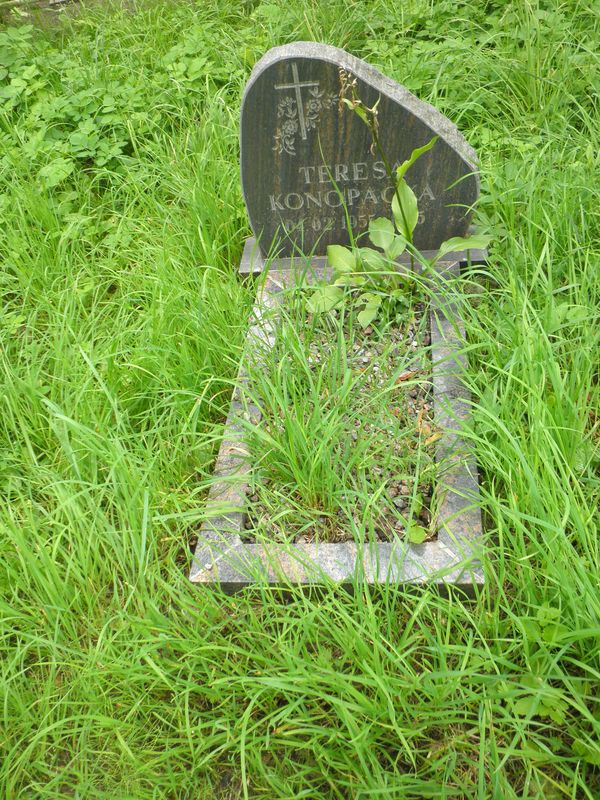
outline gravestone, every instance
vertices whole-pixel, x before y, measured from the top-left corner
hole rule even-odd
[[[301,42],[270,50],[253,70],[243,99],[241,134],[242,181],[248,212],[256,238],[247,239],[240,267],[240,273],[265,273],[252,315],[245,358],[273,344],[273,330],[263,312],[281,304],[285,288],[295,285],[300,263],[302,281],[332,279],[324,253],[327,245],[348,243],[343,210],[345,203],[354,234],[366,230],[370,217],[389,215],[392,187],[379,154],[371,152],[371,132],[355,113],[339,102],[341,69],[345,80],[356,80],[358,97],[369,107],[379,102],[379,134],[384,150],[398,163],[436,136],[438,142],[411,167],[406,178],[419,200],[421,219],[415,231],[415,244],[424,252],[433,250],[448,237],[467,235],[471,208],[479,195],[474,153],[452,122],[368,65],[338,49],[325,45]],[[415,546],[400,538],[384,542],[247,543],[243,542],[250,463],[239,417],[258,421],[258,408],[242,403],[245,381],[243,361],[232,399],[190,575],[191,581],[232,591],[254,583],[310,585],[326,579],[353,586],[355,581],[409,583],[432,582],[440,588],[457,585],[469,591],[485,582],[479,559],[482,529],[476,462],[460,431],[470,412],[470,394],[462,382],[464,330],[444,295],[432,288],[429,316],[431,339],[431,377],[435,426],[441,436],[436,443],[436,539]],[[441,273],[441,284],[458,278],[465,252],[446,253],[433,268]],[[264,257],[277,242],[277,256],[265,261]],[[409,269],[408,254],[398,259]]]
[[[437,143],[412,166],[405,177],[419,200],[420,215],[413,242],[420,250],[433,250],[449,237],[466,235],[469,226],[470,210],[479,195],[475,153],[454,125],[438,111],[366,63],[333,46],[309,42],[299,42],[272,49],[255,65],[243,96],[241,123],[241,173],[243,190],[251,224],[264,254],[278,241],[278,254],[285,256],[300,252],[324,254],[328,245],[349,243],[345,206],[355,235],[366,231],[371,217],[391,216],[390,204],[393,192],[380,151],[373,152],[371,132],[357,114],[340,102],[341,74],[357,82],[357,95],[368,108],[378,102],[379,141],[391,167],[407,159],[414,148],[421,147],[437,135]]]

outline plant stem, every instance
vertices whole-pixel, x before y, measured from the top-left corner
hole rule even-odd
[[[410,246],[409,250],[411,271],[414,270],[414,255],[412,251],[413,244],[412,237],[412,233],[409,227],[398,190],[398,186],[394,176],[394,171],[380,142],[375,125],[371,124],[369,126],[376,149],[382,160],[388,177],[393,181],[394,191],[402,216],[407,236],[407,242]]]

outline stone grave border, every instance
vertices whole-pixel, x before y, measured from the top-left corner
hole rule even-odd
[[[471,593],[485,584],[481,562],[483,533],[476,460],[460,429],[470,417],[470,394],[460,378],[467,359],[460,349],[465,337],[463,326],[452,307],[447,307],[439,295],[434,295],[430,307],[432,380],[435,426],[443,432],[436,445],[435,462],[442,467],[436,478],[435,489],[439,523],[436,540],[415,546],[400,539],[393,542],[281,544],[244,544],[241,538],[246,515],[249,463],[239,415],[259,412],[242,404],[241,393],[245,378],[245,362],[254,341],[273,342],[269,328],[262,319],[263,311],[276,307],[282,292],[296,273],[293,258],[281,258],[270,261],[256,300],[244,355],[230,406],[206,507],[208,514],[201,527],[189,577],[194,584],[217,585],[228,594],[251,585],[307,586],[333,582],[347,586],[362,582],[414,585],[429,583],[443,591],[452,585]],[[240,266],[241,275],[263,273],[265,263],[254,238],[249,238],[245,244]],[[437,271],[450,280],[458,278],[461,263],[468,261],[466,252],[448,253],[436,266]],[[310,259],[310,270],[317,279],[328,272],[326,257],[318,256]],[[471,263],[485,262],[485,252],[472,250],[469,255]]]

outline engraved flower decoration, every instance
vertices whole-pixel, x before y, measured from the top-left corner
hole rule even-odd
[[[287,97],[282,99],[279,103],[277,112],[279,117],[288,116],[286,117],[291,117],[296,115],[295,101],[291,97]]]
[[[275,133],[273,150],[279,153],[285,152],[291,155],[296,155],[296,136],[301,129],[300,121],[304,122],[303,139],[306,132],[315,129],[319,120],[319,116],[323,109],[331,107],[337,103],[338,99],[337,95],[326,95],[324,91],[319,91],[318,85],[309,90],[309,96],[298,110],[296,100],[291,97],[285,97],[280,100],[277,107],[277,117],[281,120]],[[297,116],[302,113],[302,120]]]
[[[292,135],[296,133],[298,129],[298,124],[296,120],[291,119],[287,119],[282,123],[281,127],[281,131],[284,136],[288,136]]]

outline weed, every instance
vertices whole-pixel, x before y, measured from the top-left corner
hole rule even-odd
[[[439,259],[451,251],[464,251],[475,248],[486,248],[491,237],[484,236],[454,237],[442,243],[433,259],[428,259],[413,245],[413,234],[419,218],[418,199],[404,177],[415,162],[436,144],[437,136],[422,146],[414,149],[408,158],[393,170],[389,156],[382,147],[379,136],[378,100],[373,107],[366,107],[357,94],[357,81],[345,69],[340,69],[340,106],[345,105],[366,124],[371,134],[373,150],[381,159],[388,177],[394,187],[394,193],[391,202],[392,221],[386,217],[370,219],[369,236],[374,247],[358,247],[352,233],[348,211],[345,206],[347,228],[350,232],[352,246],[331,245],[327,246],[327,259],[333,270],[334,284],[321,286],[314,291],[308,304],[310,313],[323,313],[339,307],[348,294],[355,294],[354,302],[363,308],[358,315],[358,322],[366,328],[382,316],[388,321],[398,318],[414,301],[415,287],[419,284],[415,279],[415,259],[427,270],[434,266]],[[410,256],[410,271],[399,272],[395,262],[407,249]]]

